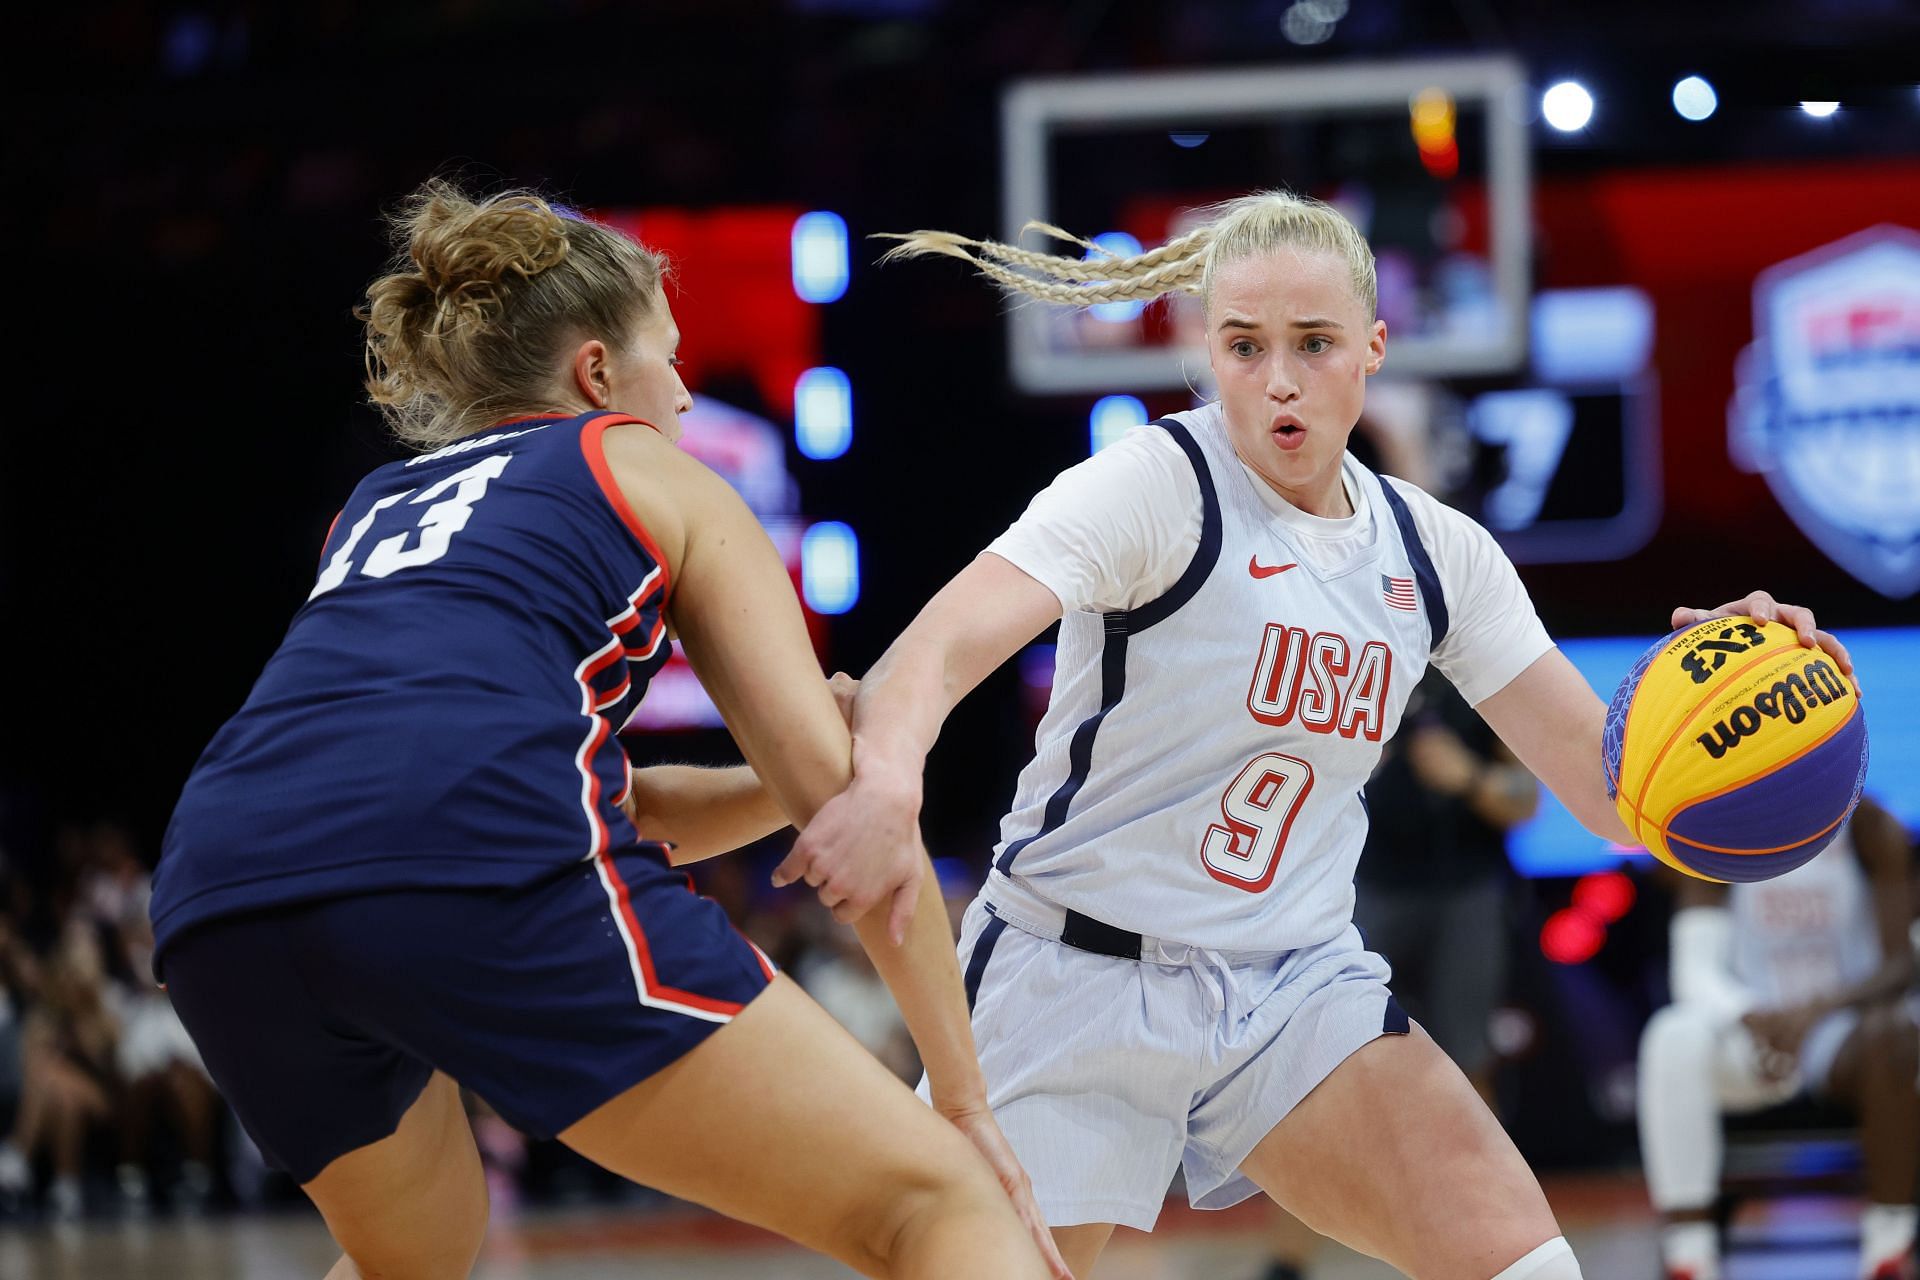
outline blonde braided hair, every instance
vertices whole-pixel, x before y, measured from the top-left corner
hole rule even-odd
[[[1154,249],[1127,257],[1115,256],[1087,240],[1047,223],[1029,222],[1023,229],[1082,246],[1105,257],[1078,258],[1045,253],[991,240],[979,240],[944,231],[887,233],[880,237],[900,241],[881,261],[938,254],[968,261],[1005,291],[1065,305],[1087,306],[1115,301],[1150,301],[1175,292],[1196,295],[1209,303],[1217,270],[1225,264],[1281,248],[1331,252],[1345,260],[1354,292],[1373,318],[1378,288],[1372,251],[1353,224],[1329,204],[1283,191],[1264,191],[1212,206],[1199,227]]]

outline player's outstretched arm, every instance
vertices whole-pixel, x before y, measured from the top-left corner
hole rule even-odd
[[[788,817],[754,771],[746,766],[715,768],[681,765],[659,765],[635,769],[626,809],[643,838],[667,842],[670,846],[669,861],[676,866],[702,860],[745,846],[789,825]]]
[[[750,766],[716,768],[680,765],[658,765],[634,770],[625,809],[644,838],[670,843],[669,861],[677,867],[738,849],[792,825],[785,811]],[[843,673],[837,673],[828,684],[844,720],[850,721],[857,682]]]
[[[831,879],[875,856],[875,851],[903,840],[917,840],[925,758],[951,709],[995,668],[1061,616],[1060,602],[1048,588],[1000,556],[984,552],[934,596],[860,684],[853,715],[854,775],[852,786],[823,807],[776,873],[776,884],[803,877],[813,883]]]

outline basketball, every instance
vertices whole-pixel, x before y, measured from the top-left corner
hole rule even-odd
[[[1603,737],[1609,791],[1628,830],[1658,859],[1695,877],[1722,882],[1752,882],[1780,876],[1813,858],[1837,834],[1859,798],[1868,759],[1867,731],[1857,692],[1828,653],[1801,646],[1794,630],[1779,623],[1720,617],[1674,632],[1645,651],[1614,692]]]

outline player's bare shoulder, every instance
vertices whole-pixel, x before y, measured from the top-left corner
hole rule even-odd
[[[718,499],[714,489],[731,492],[720,477],[649,425],[638,421],[617,424],[604,431],[603,445],[606,462],[622,494],[673,568],[683,560],[689,528],[698,522],[700,511]]]

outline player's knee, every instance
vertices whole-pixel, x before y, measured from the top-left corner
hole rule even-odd
[[[1494,1276],[1491,1280],[1583,1280],[1581,1269],[1569,1245],[1563,1237],[1556,1237],[1530,1252]]]
[[[1655,1012],[1643,1032],[1640,1047],[1641,1072],[1643,1079],[1667,1071],[1688,1069],[1697,1064],[1703,1068],[1710,1060],[1715,1032],[1710,1022],[1695,1011],[1681,1005],[1669,1005]]]
[[[951,1170],[928,1167],[891,1180],[890,1194],[875,1198],[860,1220],[850,1224],[853,1248],[870,1260],[879,1274],[892,1274],[901,1260],[912,1255],[921,1241],[944,1227],[1011,1216],[1006,1197],[984,1168],[971,1161]]]
[[[378,1239],[357,1240],[349,1236],[339,1241],[363,1280],[461,1280],[470,1274],[481,1251],[490,1213],[485,1192],[470,1201],[441,1206],[434,1217],[430,1238],[424,1240],[412,1235],[387,1234]]]

